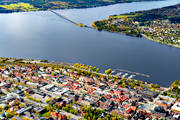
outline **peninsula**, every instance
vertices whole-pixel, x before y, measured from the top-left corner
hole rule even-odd
[[[120,32],[124,33],[128,35],[131,35],[139,37],[143,36],[151,40],[165,44],[172,46],[179,47],[180,47],[180,3],[176,5],[170,6],[162,8],[149,10],[143,11],[133,12],[125,14],[108,16],[110,18],[105,20],[95,21],[92,25],[93,27],[99,30],[103,30],[113,32]]]

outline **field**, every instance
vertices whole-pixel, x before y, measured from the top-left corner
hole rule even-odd
[[[8,10],[19,11],[34,11],[39,9],[37,8],[36,8],[32,5],[31,5],[28,3],[18,3],[16,4],[2,5],[0,5],[0,7]]]

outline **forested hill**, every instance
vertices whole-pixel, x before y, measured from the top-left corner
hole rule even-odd
[[[135,15],[134,20],[136,21],[143,22],[151,20],[160,19],[168,19],[172,22],[180,23],[180,4],[175,5],[161,8],[159,9],[155,9],[143,11],[133,12],[135,13],[130,13],[127,15]]]
[[[152,0],[0,0],[0,12],[5,12],[22,11],[26,11],[39,10],[56,9],[76,8],[80,8],[93,7],[109,5],[117,3],[131,2],[140,1],[154,1]],[[27,4],[20,5],[17,3],[25,3]],[[7,5],[11,5],[12,6],[7,6]]]

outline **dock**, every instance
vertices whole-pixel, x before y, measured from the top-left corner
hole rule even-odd
[[[119,73],[123,72],[133,74],[133,76],[129,76],[128,79],[130,77],[131,78],[137,75],[137,76],[141,76],[149,78],[151,76],[146,74],[136,72],[128,71],[130,70],[120,69],[114,69],[115,72],[116,70],[119,71],[121,72]],[[126,76],[127,76],[127,75],[126,74]]]
[[[126,74],[122,75],[122,78],[125,78],[128,74],[129,73],[124,73]]]
[[[127,78],[130,79],[131,79],[137,75],[131,75]]]

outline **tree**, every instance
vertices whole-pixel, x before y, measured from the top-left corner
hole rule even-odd
[[[96,72],[99,72],[99,68],[98,69],[97,67]]]
[[[44,59],[39,62],[47,62],[49,61]]]
[[[15,113],[16,112],[11,112],[8,110],[6,114],[6,117],[9,118],[13,117]]]
[[[2,106],[0,106],[0,113],[3,109]]]
[[[92,120],[96,120],[96,116],[94,115]]]
[[[105,75],[106,74],[108,75],[112,73],[112,69],[109,69],[105,71]]]
[[[71,119],[71,115],[69,115],[67,116],[68,120],[70,120]]]
[[[70,113],[74,114],[74,110],[72,109],[70,109]]]
[[[89,118],[88,116],[88,120],[91,120],[90,116]]]
[[[151,87],[154,88],[160,88],[160,86],[156,84],[151,84]]]
[[[129,82],[129,86],[132,88],[134,88],[135,84],[134,82]]]
[[[46,117],[47,119],[51,116],[51,112],[50,111],[46,113],[45,112],[44,117]]]
[[[92,74],[89,76],[92,78],[95,76]]]
[[[74,111],[75,116],[76,115],[78,114],[78,110],[76,108]]]
[[[46,106],[45,107],[47,111],[52,111],[53,109],[52,105],[48,105]]]
[[[92,66],[89,66],[89,71],[92,71],[93,70]]]
[[[155,90],[155,88],[152,88],[153,93]]]

